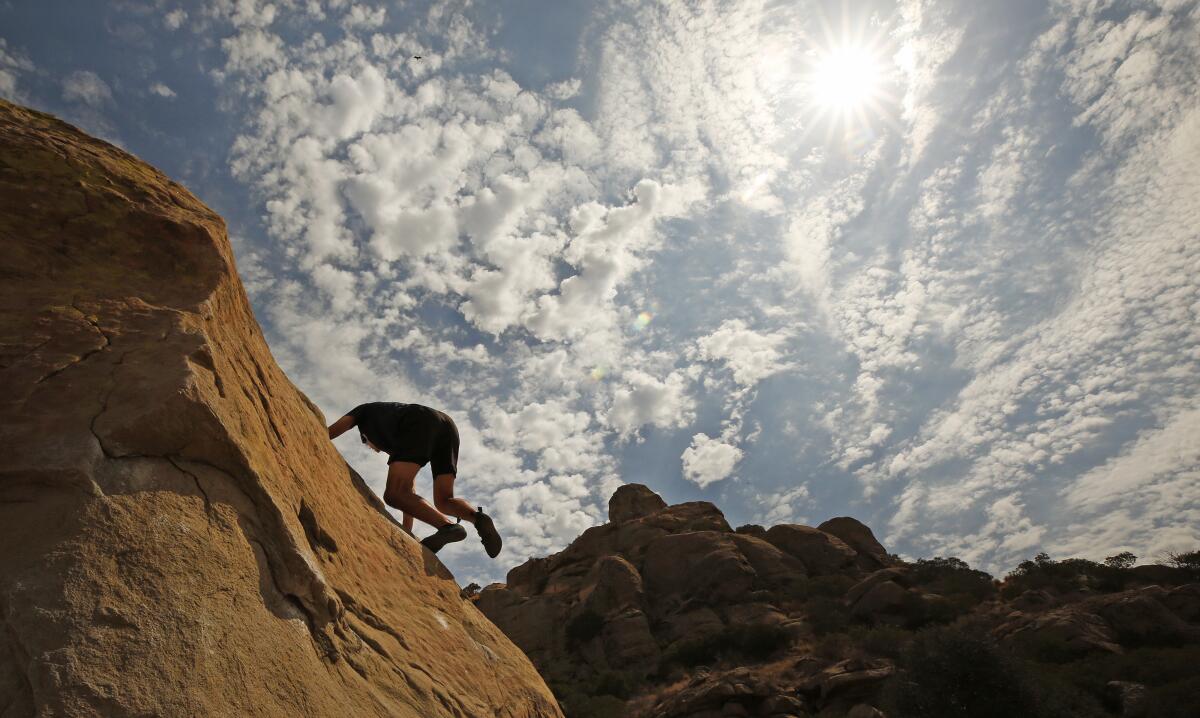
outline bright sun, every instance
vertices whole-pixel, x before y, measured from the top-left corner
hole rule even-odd
[[[810,85],[814,100],[826,110],[837,114],[858,113],[877,100],[881,91],[882,64],[875,52],[869,47],[847,45],[833,48],[822,54],[813,67]]]

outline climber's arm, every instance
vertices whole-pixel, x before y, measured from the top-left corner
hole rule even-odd
[[[411,535],[412,534],[413,518],[411,515],[405,512],[403,515],[403,526],[405,530]]]
[[[356,422],[354,416],[346,415],[336,421],[328,427],[329,437],[331,440],[336,438],[346,431],[355,426]]]

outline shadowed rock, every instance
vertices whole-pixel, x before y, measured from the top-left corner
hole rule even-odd
[[[857,553],[856,559],[862,568],[869,570],[888,566],[889,560],[887,552],[874,536],[871,529],[857,520],[850,517],[835,517],[820,524],[817,529],[838,538]]]
[[[662,498],[643,484],[625,484],[618,488],[611,497],[609,503],[609,521],[615,523],[633,520],[647,516],[668,506]]]
[[[825,575],[835,573],[853,565],[857,554],[853,549],[836,537],[811,527],[792,524],[782,524],[771,527],[766,534],[766,539],[782,551],[798,559],[812,575]]]

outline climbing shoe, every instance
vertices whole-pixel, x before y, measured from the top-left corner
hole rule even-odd
[[[436,553],[448,543],[460,541],[466,538],[467,532],[460,524],[446,524],[438,529],[435,533],[422,540],[421,543],[431,551]]]
[[[474,517],[474,525],[487,553],[491,558],[495,558],[501,550],[502,544],[502,540],[495,527],[494,523],[490,517],[482,511],[482,507],[478,507]]]

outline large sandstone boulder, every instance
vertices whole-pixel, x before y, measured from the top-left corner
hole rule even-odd
[[[1193,623],[1200,623],[1200,584],[1193,583],[1177,587],[1171,590],[1161,599],[1163,604],[1176,615],[1185,621]]]
[[[656,669],[662,652],[651,631],[648,619],[640,610],[630,609],[612,618],[605,624],[601,637],[605,658],[611,668],[648,672]]]
[[[667,507],[666,503],[660,496],[644,485],[640,484],[626,484],[619,487],[610,498],[609,505],[609,522],[617,523],[641,518]]]
[[[898,615],[904,611],[908,605],[909,593],[906,589],[892,581],[883,581],[876,584],[864,593],[853,605],[851,609],[852,616],[859,619],[873,622],[882,621],[889,617]]]
[[[1112,629],[1104,619],[1084,607],[1076,606],[1066,606],[1035,616],[1030,616],[1017,612],[1004,623],[996,627],[993,632],[997,637],[1009,642],[1027,642],[1049,647],[1065,656],[1077,657],[1092,653],[1109,653],[1118,654],[1124,652]]]
[[[698,531],[664,536],[652,542],[646,552],[643,574],[649,593],[657,604],[668,606],[694,599],[709,603],[727,602],[742,599],[755,583],[756,573],[732,539],[733,534],[711,531]]]
[[[889,568],[878,570],[870,574],[865,578],[847,590],[845,597],[847,604],[853,606],[863,596],[877,585],[884,582],[892,582],[904,587],[909,587],[910,583],[906,571],[901,568]]]
[[[621,556],[604,556],[593,567],[589,582],[581,592],[580,596],[587,608],[602,616],[606,616],[628,609],[643,609],[645,596],[642,578],[635,567]]]
[[[856,552],[839,538],[812,527],[792,524],[782,524],[771,527],[766,534],[766,539],[782,551],[800,560],[811,575],[825,575],[839,572],[855,564]]]
[[[803,581],[807,574],[804,564],[795,557],[785,553],[763,539],[749,535],[734,533],[729,538],[755,571],[757,578],[757,583],[768,589],[786,590]]]
[[[849,517],[835,517],[824,522],[816,528],[821,531],[834,536],[842,541],[857,553],[856,560],[861,568],[871,570],[889,565],[890,561],[887,552],[874,536],[870,528],[853,518]]]
[[[1096,601],[1097,611],[1113,628],[1122,644],[1133,645],[1180,645],[1200,642],[1200,627],[1191,626],[1161,602],[1171,594],[1156,585],[1139,590],[1126,592],[1104,597]]]
[[[0,617],[0,684],[5,717],[44,715],[479,716],[561,716],[557,704],[527,658],[467,600],[444,566],[394,523],[328,440],[323,415],[288,381],[270,354],[238,277],[223,222],[186,190],[134,157],[47,115],[0,101],[0,446]]]

